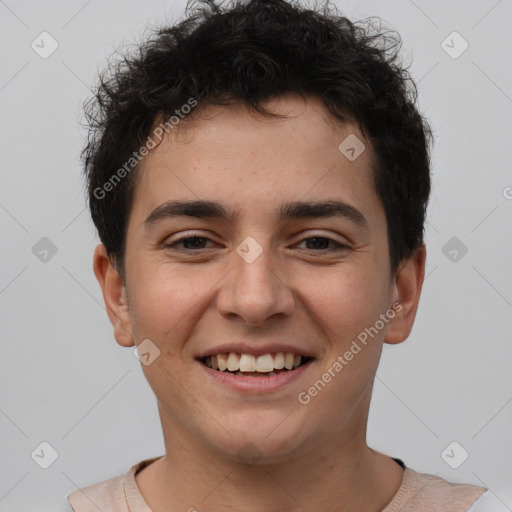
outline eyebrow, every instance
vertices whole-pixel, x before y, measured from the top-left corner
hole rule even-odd
[[[282,222],[293,219],[322,218],[336,217],[348,219],[364,230],[369,230],[369,223],[362,213],[352,205],[339,200],[309,201],[301,201],[282,204],[274,217],[277,222]],[[184,201],[172,200],[162,204],[153,210],[143,223],[146,230],[151,229],[158,221],[179,216],[186,216],[204,219],[209,218],[233,221],[239,217],[239,212],[227,208],[217,201],[203,200]]]

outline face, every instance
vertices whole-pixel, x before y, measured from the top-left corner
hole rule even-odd
[[[326,439],[359,439],[365,429],[372,384],[384,341],[397,342],[406,338],[412,326],[422,273],[421,265],[405,266],[402,279],[391,277],[385,213],[372,184],[371,149],[355,125],[334,123],[319,100],[288,95],[267,104],[287,119],[265,119],[248,112],[243,106],[211,107],[181,133],[172,133],[144,161],[129,220],[126,247],[126,289],[111,266],[101,265],[99,248],[95,257],[95,269],[111,307],[116,339],[124,347],[146,341],[152,362],[141,367],[156,396],[164,430],[199,449],[237,458],[250,444],[262,460],[278,460],[325,445]],[[208,367],[222,365],[228,355],[204,359],[205,355],[232,353],[241,354],[242,376]],[[349,135],[358,137],[366,148],[354,161],[337,148]],[[284,358],[302,366],[292,370],[282,368],[269,377],[266,365],[281,367],[280,356],[269,358],[267,354],[292,353]],[[176,202],[214,202],[213,207],[176,208]],[[406,299],[405,310],[388,313],[394,302]],[[237,356],[226,361],[238,369]],[[337,202],[337,208],[324,208]]]

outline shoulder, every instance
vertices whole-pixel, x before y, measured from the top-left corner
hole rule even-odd
[[[405,468],[402,484],[394,498],[383,512],[410,512],[420,510],[429,510],[442,512],[446,511],[453,512],[467,512],[470,508],[487,490],[486,488],[469,484],[462,484],[452,483],[434,475],[417,472],[409,468]]]
[[[74,512],[97,512],[98,510],[106,510],[118,512],[129,512],[124,495],[123,484],[124,475],[121,475],[77,490],[73,492],[68,496],[68,500],[73,508]]]
[[[98,512],[98,510],[113,512],[135,512],[129,505],[136,505],[138,511],[147,510],[147,506],[139,493],[135,483],[134,474],[155,460],[156,458],[144,460],[134,465],[124,474],[79,489],[69,494],[67,498],[74,512]]]

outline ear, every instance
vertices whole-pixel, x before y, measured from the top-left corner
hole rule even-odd
[[[390,307],[395,311],[395,315],[389,322],[387,327],[384,341],[390,344],[397,344],[407,339],[412,329],[414,322],[424,279],[426,255],[426,248],[424,244],[415,250],[411,257],[406,260],[400,265],[390,291]]]
[[[100,243],[95,250],[93,260],[93,267],[95,275],[101,287],[108,316],[114,328],[114,335],[116,340],[119,345],[126,347],[134,346],[135,344],[132,332],[126,290],[120,275],[108,258],[105,246]]]

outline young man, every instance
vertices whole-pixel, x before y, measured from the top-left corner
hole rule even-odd
[[[345,18],[304,9],[279,0],[254,0],[228,9],[211,8],[198,11],[178,26],[163,29],[110,76],[103,75],[94,103],[89,106],[90,137],[83,154],[88,185],[90,209],[102,243],[94,253],[94,267],[118,344],[126,348],[137,345],[142,369],[157,398],[165,444],[164,456],[139,462],[124,475],[73,492],[68,498],[75,512],[266,511],[475,511],[486,488],[453,483],[406,468],[404,463],[367,447],[366,427],[373,384],[383,345],[404,342],[412,329],[423,283],[426,253],[422,232],[430,189],[429,126],[415,108],[415,86],[390,50],[398,41],[358,28]]]

